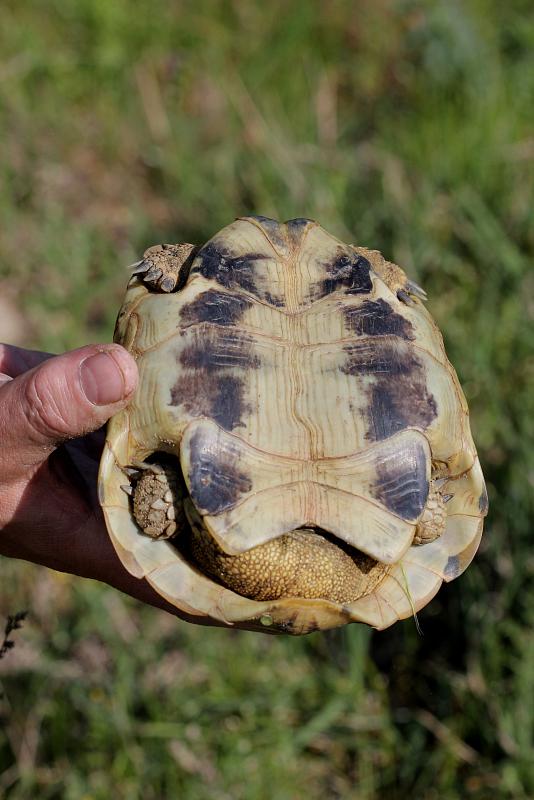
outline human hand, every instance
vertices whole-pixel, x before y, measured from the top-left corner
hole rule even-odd
[[[23,559],[61,571],[103,581],[143,601],[175,613],[179,612],[156,593],[147,582],[131,576],[122,565],[110,541],[97,497],[97,471],[104,440],[103,423],[127,404],[137,384],[137,367],[131,355],[119,345],[92,345],[57,356],[0,344],[0,555]],[[199,622],[203,620],[179,613],[183,619]]]

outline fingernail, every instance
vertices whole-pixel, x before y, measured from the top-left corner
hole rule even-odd
[[[80,368],[80,377],[82,389],[90,402],[96,405],[107,405],[123,399],[128,392],[125,382],[124,375],[114,357],[106,352],[99,352],[83,361]]]

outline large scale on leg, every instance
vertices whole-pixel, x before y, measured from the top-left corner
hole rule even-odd
[[[376,251],[342,243],[311,220],[298,219],[282,224],[262,216],[237,219],[200,248],[185,244],[152,247],[135,266],[117,323],[115,339],[133,353],[140,369],[140,385],[130,406],[110,421],[98,486],[110,536],[127,570],[148,580],[160,594],[186,613],[296,634],[357,621],[382,629],[422,608],[446,581],[456,578],[468,566],[479,544],[487,502],[483,479],[471,435],[465,399],[437,328],[423,304],[424,292]]]

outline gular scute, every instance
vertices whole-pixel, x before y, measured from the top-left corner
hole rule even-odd
[[[247,219],[253,220],[258,222],[264,228],[279,231],[282,227],[276,219],[261,215],[250,215]]]
[[[292,244],[293,248],[298,248],[310,228],[316,225],[315,221],[305,218],[296,218],[286,222],[285,225],[288,237]]]
[[[188,457],[189,463],[188,480],[191,497],[199,511],[209,514],[217,514],[233,506],[243,494],[248,493],[252,487],[252,482],[249,476],[239,468],[238,457],[238,450],[233,451],[228,448],[218,448],[212,437],[200,428],[193,433],[190,440]]]
[[[208,289],[182,308],[181,313],[181,325],[189,325],[200,324],[205,322],[223,326],[235,326],[251,306],[251,301],[245,297],[212,289]]]
[[[364,257],[355,253],[350,253],[340,250],[332,261],[324,266],[326,276],[320,287],[319,296],[325,296],[341,289],[349,295],[358,294],[369,294],[373,288],[370,262]]]
[[[287,252],[287,240],[284,234],[284,227],[276,220],[264,216],[258,215],[256,216],[251,216],[244,219],[257,223],[264,232],[268,239],[279,252],[286,254]]]
[[[404,446],[389,454],[377,464],[377,476],[373,489],[374,497],[386,506],[386,508],[407,521],[417,521],[424,509],[429,491],[429,462],[426,451],[421,442],[414,439]]]
[[[393,335],[411,341],[415,339],[414,329],[410,321],[403,316],[395,312],[389,303],[381,298],[375,301],[365,300],[359,305],[346,307],[344,313],[348,329],[356,336],[376,336]]]
[[[287,221],[285,224],[290,229],[301,229],[308,226],[310,224],[315,224],[314,221],[308,218],[295,218]]]

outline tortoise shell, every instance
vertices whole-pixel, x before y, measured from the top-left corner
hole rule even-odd
[[[344,244],[310,219],[295,219],[283,224],[264,217],[245,217],[224,228],[198,250],[189,245],[165,245],[149,250],[131,278],[114,337],[137,358],[141,383],[130,405],[110,421],[100,472],[100,497],[111,539],[126,568],[186,613],[264,629],[302,633],[358,621],[381,629],[415,613],[434,596],[443,581],[455,579],[468,566],[480,542],[488,498],[469,425],[467,405],[455,372],[445,354],[442,336],[422,302],[425,293],[377,251]],[[136,471],[163,456],[163,486],[171,469],[174,490],[168,538],[151,537],[134,512],[130,487]],[[252,589],[228,579],[236,564],[256,564]],[[194,554],[199,535],[211,548],[205,562]],[[358,576],[346,578],[337,557],[357,566]],[[283,561],[289,576],[281,589],[273,588]],[[297,589],[297,576],[310,586],[318,576],[318,589]],[[329,548],[334,558],[324,570],[321,553]]]

